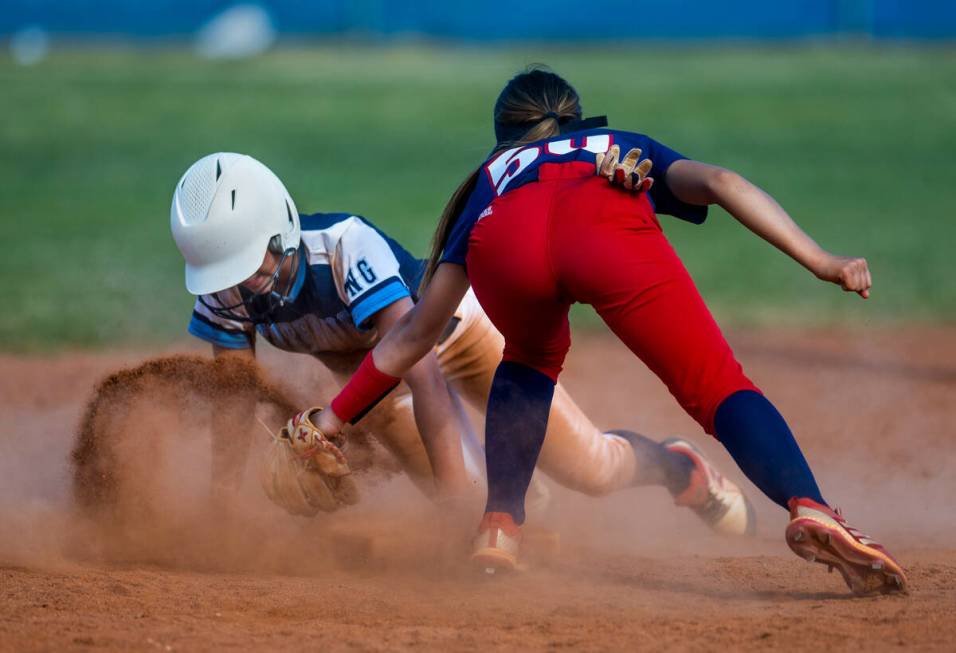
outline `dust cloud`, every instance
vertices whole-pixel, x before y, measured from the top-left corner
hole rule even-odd
[[[108,360],[78,365],[67,356],[52,362],[11,361],[23,379],[5,378],[6,412],[0,444],[0,557],[27,565],[69,565],[71,561],[144,562],[172,567],[307,574],[366,564],[401,566],[440,545],[445,536],[431,506],[406,478],[392,476],[394,463],[375,442],[358,434],[350,455],[361,480],[362,502],[355,508],[311,519],[290,517],[266,500],[255,479],[256,450],[267,441],[259,425],[227,424],[228,441],[216,443],[212,406],[228,414],[255,415],[275,427],[301,406],[304,387],[314,381],[303,372],[294,377],[295,392],[269,382],[259,365],[180,355],[157,358],[110,373]],[[784,348],[759,335],[743,340],[740,355],[751,374],[791,421],[828,499],[845,510],[852,523],[892,547],[950,545],[956,535],[956,515],[950,499],[956,492],[954,379],[942,374],[947,359],[923,349],[920,338],[871,341],[848,352],[844,340],[821,336],[793,337]],[[712,556],[788,554],[780,536],[787,517],[743,478],[723,449],[681,414],[660,384],[616,343],[596,339],[577,349],[565,378],[570,391],[602,428],[631,428],[657,438],[675,434],[693,438],[727,475],[747,490],[758,509],[758,537],[747,541],[716,538],[688,511],[675,508],[664,489],[636,489],[601,498],[588,498],[550,484],[552,498],[546,509],[533,513],[528,527],[560,535],[563,561],[595,555]],[[214,469],[225,469],[224,482],[213,483]],[[609,383],[608,370],[629,384]],[[95,371],[104,377],[90,392]],[[803,346],[813,355],[792,357]],[[45,388],[44,376],[59,379]]]

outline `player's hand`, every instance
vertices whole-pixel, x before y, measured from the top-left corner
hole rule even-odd
[[[331,512],[344,506],[356,504],[359,499],[358,489],[352,476],[350,467],[341,447],[345,444],[342,438],[331,439],[313,423],[322,410],[313,408],[298,414],[276,433],[272,434],[272,444],[266,451],[260,470],[260,482],[267,497],[293,515],[313,516],[320,511]]]
[[[868,298],[872,282],[871,274],[866,260],[860,257],[846,257],[826,254],[823,260],[816,267],[814,271],[817,277],[823,280],[828,281],[840,286],[845,291],[858,293],[864,299]]]
[[[641,160],[642,149],[634,148],[628,151],[623,160],[620,160],[620,148],[616,144],[611,146],[607,153],[597,153],[596,158],[596,174],[605,178],[613,185],[620,186],[631,192],[637,193],[649,190],[653,184],[653,178],[647,177],[652,167],[652,161],[648,159]]]
[[[313,418],[316,427],[323,433],[330,437],[336,435],[341,431],[345,424],[329,407],[315,414]]]

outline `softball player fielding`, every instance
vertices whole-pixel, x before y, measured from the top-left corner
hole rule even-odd
[[[790,429],[775,407],[743,372],[683,266],[661,231],[656,212],[698,223],[705,221],[708,204],[719,204],[738,221],[820,277],[867,298],[871,282],[866,260],[830,255],[807,236],[771,197],[730,170],[692,161],[645,135],[607,128],[605,119],[583,119],[578,94],[563,78],[539,68],[518,75],[507,83],[494,106],[495,149],[455,191],[438,225],[422,300],[384,337],[328,409],[318,414],[317,428],[332,435],[387,388],[429,349],[469,286],[505,340],[504,355],[491,388],[486,424],[488,498],[473,557],[481,565],[513,565],[524,511],[523,500],[544,435],[555,384],[570,344],[568,311],[572,302],[590,303],[615,334],[660,377],[683,408],[724,445],[744,473],[774,502],[791,511],[785,539],[796,554],[838,569],[854,593],[905,591],[905,572],[881,545],[852,527],[827,504]],[[593,175],[616,150],[639,148],[648,161],[611,180],[645,192],[632,198]]]
[[[173,236],[186,261],[186,287],[197,296],[188,331],[211,344],[215,356],[254,356],[258,336],[284,351],[314,356],[345,381],[365,355],[412,307],[425,265],[364,218],[347,213],[300,215],[281,181],[264,165],[250,157],[230,152],[206,156],[191,166],[176,185],[170,213]],[[392,392],[362,422],[396,457],[415,483],[428,495],[442,501],[465,495],[484,485],[480,447],[471,446],[467,418],[456,404],[460,396],[484,413],[505,342],[471,293],[464,293],[447,319],[433,349],[402,374],[408,388]],[[715,531],[730,534],[753,533],[754,510],[738,487],[723,477],[689,441],[674,438],[661,444],[629,431],[602,432],[593,425],[559,384],[548,420],[548,437],[539,459],[541,470],[561,485],[594,496],[637,485],[667,486],[678,504],[692,509]],[[305,488],[320,500],[302,499],[298,480],[275,474],[265,483],[269,496],[292,512],[309,514],[317,504],[326,510],[337,506],[322,484]],[[290,424],[279,441],[284,447],[297,446],[309,436],[306,417]],[[230,423],[253,423],[252,406],[230,405]],[[332,455],[316,466],[331,476],[348,474]],[[309,456],[317,442],[309,441]]]

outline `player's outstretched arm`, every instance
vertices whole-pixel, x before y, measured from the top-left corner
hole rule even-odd
[[[668,169],[666,182],[670,190],[684,202],[700,205],[718,204],[750,230],[788,255],[823,280],[837,284],[847,291],[857,292],[864,298],[868,297],[872,281],[866,260],[862,258],[837,256],[823,249],[797,225],[787,213],[770,195],[735,172],[716,166],[689,160],[675,161]]]
[[[432,349],[470,286],[463,266],[448,263],[444,263],[439,266],[418,303],[397,321],[369,355],[375,369],[373,373],[382,374],[392,377],[403,377],[413,365]],[[371,405],[380,398],[376,395],[365,397],[367,385],[355,383],[357,376],[363,372],[361,368],[339,396],[350,394],[350,403],[355,403],[358,399]],[[341,430],[344,423],[332,410],[324,410],[317,416],[318,422],[316,426],[326,434],[334,434]]]

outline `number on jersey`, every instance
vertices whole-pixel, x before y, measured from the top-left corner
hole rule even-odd
[[[512,148],[504,152],[484,166],[497,195],[501,195],[509,183],[537,160],[544,150],[546,155],[559,156],[567,155],[582,149],[596,154],[607,152],[612,142],[612,137],[608,134],[595,135],[549,142],[543,146],[520,147]]]

